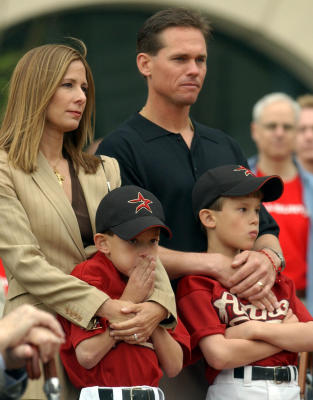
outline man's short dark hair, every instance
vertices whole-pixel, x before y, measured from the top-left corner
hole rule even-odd
[[[192,10],[180,8],[172,8],[159,11],[147,19],[140,30],[137,35],[137,40],[136,53],[146,53],[154,55],[164,46],[159,38],[159,34],[169,27],[189,27],[199,29],[203,35],[206,41],[209,37],[211,29],[209,22],[200,14]]]

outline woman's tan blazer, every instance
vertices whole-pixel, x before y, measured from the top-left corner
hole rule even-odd
[[[21,304],[29,303],[44,309],[60,314],[72,322],[86,329],[96,311],[108,297],[102,292],[70,275],[74,266],[83,261],[95,252],[94,245],[84,249],[76,216],[68,199],[44,156],[39,152],[37,170],[30,175],[9,165],[7,161],[7,153],[0,149],[0,257],[3,261],[9,284],[5,313]],[[95,212],[100,201],[108,191],[108,184],[113,189],[121,185],[118,163],[115,159],[103,156],[104,170],[100,164],[96,174],[87,174],[80,168],[78,175],[85,197],[94,233],[95,231]],[[176,316],[175,302],[168,278],[162,266],[157,273],[161,278],[151,299],[165,306],[172,315]],[[45,399],[45,397],[25,397],[35,399]]]

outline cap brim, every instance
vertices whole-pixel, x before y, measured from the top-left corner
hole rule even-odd
[[[122,239],[126,240],[130,240],[132,239],[141,233],[149,229],[156,228],[160,228],[166,232],[169,238],[173,237],[170,229],[158,218],[153,216],[145,216],[143,217],[134,219],[110,228],[111,231]]]
[[[262,201],[265,202],[273,201],[279,198],[283,192],[283,188],[284,188],[282,179],[277,175],[272,176],[260,177],[254,177],[253,179],[244,181],[230,190],[224,193],[223,195],[228,196],[244,196],[259,190],[263,193]]]

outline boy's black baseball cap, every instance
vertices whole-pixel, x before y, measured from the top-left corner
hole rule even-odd
[[[193,210],[196,217],[198,217],[199,211],[204,208],[208,208],[218,197],[238,197],[248,195],[259,190],[263,193],[263,202],[273,201],[279,198],[283,191],[283,182],[280,176],[276,175],[257,177],[248,169],[246,167],[239,165],[226,165],[207,170],[204,174],[202,174],[195,184],[192,194]]]
[[[140,187],[132,185],[127,185],[115,189],[108,193],[100,202],[96,214],[96,233],[102,233],[109,230],[124,240],[129,240],[146,230],[155,227],[161,228],[171,237],[172,235],[171,230],[165,225],[163,208],[159,200],[150,192]]]

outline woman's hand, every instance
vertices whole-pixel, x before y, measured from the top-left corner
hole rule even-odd
[[[167,317],[167,310],[157,303],[153,302],[144,302],[146,303],[133,304],[122,309],[122,311],[125,315],[134,314],[136,315],[134,317],[123,322],[117,323],[112,323],[110,326],[111,330],[110,335],[114,337],[117,340],[124,340],[130,343],[135,343],[146,342],[160,322]]]

